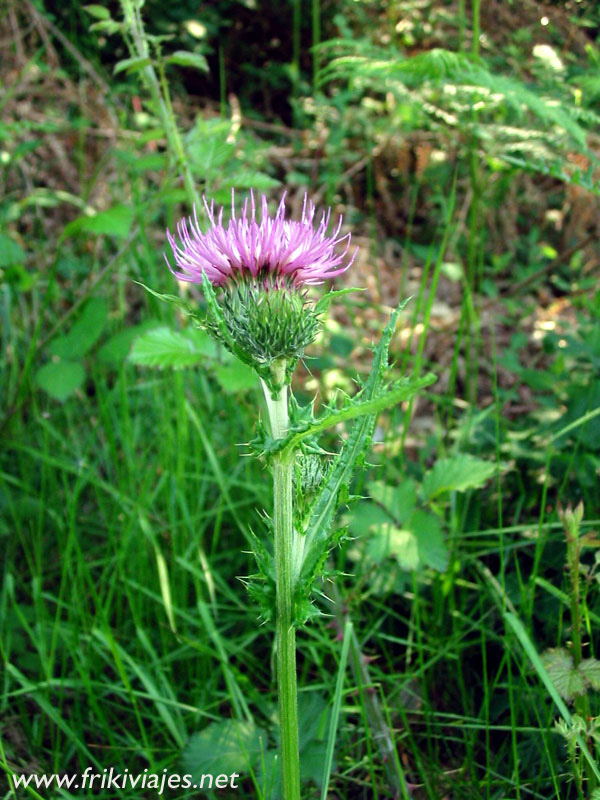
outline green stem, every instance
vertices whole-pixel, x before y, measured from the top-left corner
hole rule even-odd
[[[158,62],[160,80],[151,62],[141,70],[141,75],[152,97],[159,115],[167,139],[169,150],[182,176],[189,200],[192,205],[200,206],[200,200],[192,173],[188,165],[183,144],[172,107],[170,95],[164,72],[164,68],[159,55]],[[138,5],[130,0],[120,0],[129,36],[127,42],[132,56],[150,58],[150,51],[141,15]]]
[[[283,800],[300,800],[300,775],[297,698],[296,649],[294,621],[294,559],[295,539],[293,523],[293,488],[294,452],[284,451],[275,455],[273,460],[274,514],[274,540],[276,583],[276,619],[277,675],[281,741],[281,754],[283,785]],[[275,393],[263,382],[273,438],[283,438],[287,433],[289,426],[287,392],[285,384],[286,365],[284,361],[272,365],[273,386],[278,387]]]

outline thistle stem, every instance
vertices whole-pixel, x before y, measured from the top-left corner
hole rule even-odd
[[[281,740],[281,755],[283,786],[283,800],[300,800],[300,775],[297,698],[296,649],[294,621],[294,562],[293,489],[294,453],[278,453],[273,460],[274,514],[274,541],[276,584],[276,621],[277,677]],[[263,382],[273,438],[283,438],[287,433],[289,424],[285,378],[286,365],[283,361],[272,365],[273,385],[279,387],[275,393]]]

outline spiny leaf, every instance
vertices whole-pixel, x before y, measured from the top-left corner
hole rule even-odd
[[[377,396],[363,399],[362,395],[356,399],[352,399],[340,409],[332,412],[308,426],[305,430],[296,433],[283,441],[283,449],[291,451],[296,449],[303,440],[337,424],[361,417],[377,415],[381,410],[395,406],[412,396],[420,389],[432,384],[437,379],[434,374],[431,373],[415,381],[403,379],[392,388],[382,392]]]
[[[305,592],[310,593],[315,575],[315,566],[322,558],[324,552],[328,552],[330,544],[330,529],[337,511],[340,492],[349,485],[355,468],[371,441],[376,421],[377,414],[369,414],[360,417],[356,420],[348,438],[333,463],[324,487],[314,503],[313,510],[305,534],[305,554],[299,580]],[[381,389],[388,366],[388,356],[389,346],[401,311],[404,306],[404,302],[392,314],[374,354],[372,367],[362,392],[363,400],[369,400],[377,397]]]

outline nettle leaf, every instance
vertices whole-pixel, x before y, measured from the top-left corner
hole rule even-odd
[[[70,396],[83,384],[85,377],[85,370],[82,364],[78,362],[66,361],[50,362],[42,367],[37,371],[35,378],[36,382],[41,389],[55,399],[63,402]]]
[[[195,366],[208,360],[214,358],[215,344],[206,333],[198,330],[179,332],[164,326],[143,333],[135,340],[128,358],[130,362],[138,365],[162,368],[181,368]]]
[[[417,539],[411,531],[399,528],[391,524],[387,524],[378,529],[375,535],[370,537],[367,546],[367,553],[370,558],[377,563],[381,563],[391,556],[397,560],[402,569],[409,571],[417,570],[421,564],[419,556]]]
[[[378,527],[368,538],[366,552],[375,562],[380,563],[391,556],[395,559],[404,571],[414,571],[426,568],[432,568],[442,572],[447,568],[448,554],[441,525],[436,517],[421,510],[415,510],[403,528],[390,523]]]
[[[415,482],[410,479],[406,479],[398,486],[392,486],[379,482],[373,482],[367,485],[368,491],[370,496],[378,503],[385,508],[393,519],[398,522],[402,523],[410,517],[416,505],[417,497],[417,490]]]
[[[330,711],[326,702],[317,692],[301,692],[298,696],[298,719],[300,762],[300,774],[302,782],[312,781],[319,787],[322,783],[326,759],[326,741],[328,732]],[[277,751],[271,750],[266,754],[264,771],[260,773],[261,782],[265,783],[269,790],[266,796],[274,800],[281,796],[281,762],[277,755]]]
[[[588,658],[581,661],[578,667],[579,672],[583,675],[587,683],[595,690],[600,690],[600,662],[594,658]]]
[[[219,774],[245,773],[256,765],[266,748],[266,734],[250,721],[223,720],[209,725],[203,730],[190,738],[182,754],[182,762],[186,773],[191,774],[193,781],[199,784],[202,775],[212,774],[214,778]]]
[[[85,355],[99,339],[105,326],[108,314],[108,308],[106,302],[103,298],[97,297],[89,300],[85,306],[81,315],[66,335],[53,339],[49,346],[50,352],[62,359],[67,360],[77,359]]]
[[[551,648],[542,655],[542,661],[554,686],[560,695],[566,700],[571,701],[578,695],[584,694],[586,689],[586,680],[583,674],[574,668],[573,659],[569,651],[564,648]]]
[[[415,510],[408,521],[406,526],[413,534],[417,542],[417,547],[421,566],[431,568],[443,573],[448,567],[448,552],[441,524],[437,517],[422,510]]]
[[[99,361],[108,364],[121,364],[126,360],[134,340],[146,331],[160,327],[160,321],[153,319],[119,332],[110,337],[97,351],[97,357]]]
[[[496,471],[496,465],[485,461],[468,454],[461,454],[454,457],[439,460],[425,476],[421,488],[423,498],[427,501],[432,500],[442,493],[449,491],[458,491],[462,492],[474,488],[481,488]]]

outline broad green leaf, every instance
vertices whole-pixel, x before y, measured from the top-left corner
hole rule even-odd
[[[553,684],[558,692],[565,700],[572,701],[575,696],[584,694],[586,689],[586,682],[584,677],[579,671],[574,668],[572,655],[564,648],[553,648],[542,654],[542,661]]]
[[[204,55],[187,51],[179,50],[168,56],[165,60],[166,64],[171,64],[198,69],[204,72],[209,72],[209,67]]]
[[[195,125],[186,136],[186,150],[192,170],[206,178],[206,172],[217,169],[225,165],[234,155],[236,144],[227,141],[231,123],[218,119],[205,121],[202,117],[198,117]]]
[[[374,503],[368,502],[359,502],[352,507],[348,525],[352,535],[358,537],[363,537],[368,535],[375,528],[391,522],[390,517],[388,512]]]
[[[416,571],[421,565],[417,539],[413,532],[407,529],[402,529],[390,524],[381,527],[369,540],[367,546],[367,553],[376,563],[380,563],[389,557],[394,557],[405,571]]]
[[[234,361],[226,364],[220,364],[215,367],[214,372],[217,380],[226,393],[239,393],[258,386],[258,377],[252,368],[236,359]]]
[[[110,19],[110,13],[108,9],[103,6],[96,4],[91,4],[83,7],[86,12],[95,18],[101,20],[106,20]]]
[[[443,573],[447,569],[448,561],[448,552],[441,524],[437,517],[424,511],[416,509],[405,525],[415,537],[421,566],[434,569]]]
[[[198,336],[190,336],[185,333],[176,331],[168,327],[164,326],[142,333],[134,342],[128,360],[141,366],[180,368],[195,366],[213,357],[214,349],[214,344],[208,335],[198,330]]]
[[[6,267],[19,264],[25,259],[26,254],[23,248],[15,241],[10,237],[4,234],[0,234],[0,268]]]
[[[385,507],[391,516],[396,522],[403,523],[409,518],[416,504],[417,496],[417,491],[415,483],[410,479],[405,479],[397,486],[392,486],[379,482],[370,483],[367,488],[370,496],[381,505]]]
[[[264,732],[248,721],[223,720],[219,722],[211,723],[207,728],[191,737],[182,754],[182,761],[185,772],[191,774],[193,781],[199,783],[202,775],[210,774],[215,777],[220,774],[230,775],[234,773],[248,774],[249,770],[257,763],[261,755],[266,749],[266,737]]]
[[[497,466],[468,454],[461,454],[454,457],[439,460],[425,476],[421,487],[422,495],[425,500],[430,500],[447,491],[465,491],[469,489],[482,487],[490,477],[494,476]]]
[[[583,675],[587,683],[596,691],[600,689],[600,662],[594,658],[586,658],[581,661],[578,667],[579,672]]]
[[[69,223],[64,229],[61,235],[61,239],[77,233],[89,233],[109,235],[119,238],[127,237],[135,217],[135,211],[133,207],[124,205],[117,205],[91,216],[82,216]]]
[[[88,352],[100,337],[105,325],[108,313],[108,309],[104,298],[91,298],[85,306],[81,315],[72,327],[68,334],[52,340],[49,346],[50,352],[64,360],[71,360],[80,358]]]
[[[126,360],[134,340],[143,333],[149,330],[159,327],[161,323],[156,320],[148,320],[148,321],[119,332],[110,337],[100,348],[97,352],[97,357],[99,361],[108,364],[121,364]]]
[[[85,371],[81,363],[69,361],[60,361],[55,363],[51,362],[41,367],[36,373],[35,380],[39,387],[56,400],[64,401],[78,389],[82,384],[85,378]]]
[[[152,63],[150,58],[146,56],[137,56],[121,60],[114,66],[113,74],[115,75],[123,71],[127,73],[132,73],[140,70]]]

